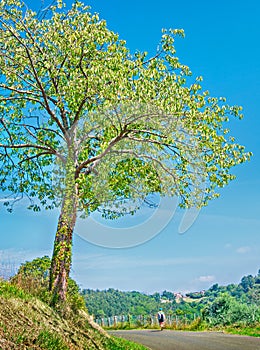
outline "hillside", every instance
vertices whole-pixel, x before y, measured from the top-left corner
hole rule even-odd
[[[45,303],[39,299],[25,292],[20,288],[7,282],[0,281],[0,349],[3,350],[47,349],[52,350],[77,350],[90,349],[101,350],[128,349],[145,350],[145,347],[111,337],[92,321],[86,311],[82,309],[71,311],[67,310],[65,315],[62,317]]]

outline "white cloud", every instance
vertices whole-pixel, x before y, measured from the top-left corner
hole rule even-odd
[[[251,250],[252,249],[248,246],[243,246],[241,247],[240,247],[235,251],[240,254],[245,254],[250,252]]]
[[[211,275],[206,275],[208,276],[201,276],[197,279],[201,282],[213,282],[215,280],[215,276]]]

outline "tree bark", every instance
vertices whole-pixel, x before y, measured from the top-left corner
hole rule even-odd
[[[53,251],[50,273],[49,289],[52,293],[52,299],[51,304],[54,306],[61,302],[66,301],[66,297],[68,285],[68,280],[71,266],[72,256],[72,238],[77,216],[78,196],[77,185],[75,181],[74,173],[73,171],[69,171],[66,176],[65,183],[64,197],[58,222]]]

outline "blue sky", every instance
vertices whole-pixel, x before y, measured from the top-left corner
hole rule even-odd
[[[185,0],[185,2],[169,0],[154,1],[150,0],[137,1],[95,0],[84,3],[91,5],[93,12],[98,12],[102,18],[107,20],[108,27],[119,34],[121,38],[126,40],[131,51],[138,50],[155,53],[161,34],[161,28],[184,28],[186,35],[185,39],[178,39],[176,43],[177,55],[183,63],[188,65],[195,76],[203,75],[203,88],[210,91],[212,96],[227,96],[228,103],[242,105],[245,117],[242,121],[232,120],[229,124],[230,133],[254,155],[250,162],[234,168],[237,179],[221,191],[221,197],[209,203],[208,207],[202,209],[189,229],[181,235],[179,227],[184,214],[179,208],[174,212],[174,201],[165,203],[154,213],[144,210],[134,218],[121,220],[117,225],[125,235],[121,246],[133,245],[132,247],[115,249],[117,231],[95,216],[99,224],[92,219],[78,225],[74,238],[72,275],[83,288],[103,289],[111,287],[123,290],[137,290],[148,293],[165,290],[178,291],[191,291],[205,289],[216,283],[223,284],[238,283],[243,275],[256,274],[260,266],[260,140],[259,135],[260,123],[259,112],[260,90],[260,2],[256,0],[243,1],[235,0],[213,2]],[[17,266],[20,262],[44,255],[51,255],[57,220],[58,212],[34,214],[18,206],[12,215],[0,208],[1,231],[0,256],[2,269],[7,266]],[[112,238],[105,243],[102,234]],[[100,246],[96,245],[98,237],[101,237]],[[141,236],[135,236],[138,228]],[[133,240],[128,242],[129,234]],[[165,227],[166,220],[170,221]]]

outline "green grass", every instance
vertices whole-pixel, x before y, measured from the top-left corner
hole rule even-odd
[[[113,341],[110,345],[108,344],[107,350],[146,350],[148,349],[144,346],[140,344],[135,343],[121,338],[112,337]]]
[[[257,325],[248,327],[247,326],[243,327],[239,327],[229,326],[223,330],[229,333],[243,335],[258,337],[260,337],[260,324]]]
[[[40,349],[53,350],[69,350],[69,347],[65,344],[64,343],[63,339],[58,335],[47,330],[40,332],[37,338],[36,344],[40,346],[42,348]]]

